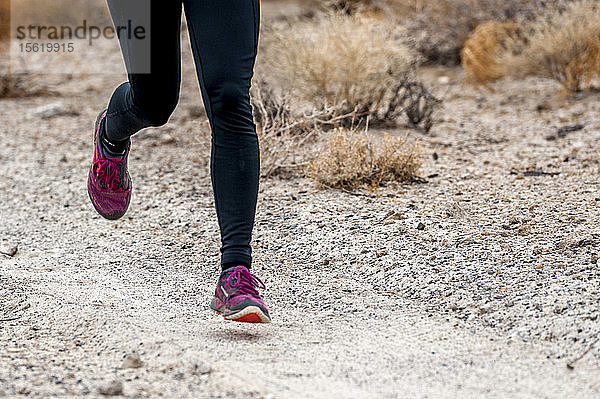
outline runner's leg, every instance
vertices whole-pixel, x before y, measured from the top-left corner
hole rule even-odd
[[[250,244],[255,215],[259,177],[259,154],[258,141],[251,108],[249,92],[257,50],[259,22],[259,0],[229,0],[225,1],[203,0],[183,0],[190,33],[192,47],[203,97],[212,130],[211,174],[216,207],[222,240],[222,267],[226,268],[236,265],[251,266],[251,249]]]
[[[135,5],[139,9],[150,6],[150,26],[148,36],[150,43],[150,73],[137,73],[141,70],[148,71],[147,65],[142,65],[147,50],[135,42],[124,39],[120,41],[126,63],[129,81],[119,86],[115,91],[110,101],[106,121],[106,134],[110,140],[123,141],[143,128],[165,124],[176,106],[179,96],[181,68],[180,53],[180,35],[182,4],[181,0],[107,0],[113,21],[115,26],[126,26],[131,19],[136,27],[136,19],[145,19],[135,14]],[[148,24],[141,20],[140,25]]]

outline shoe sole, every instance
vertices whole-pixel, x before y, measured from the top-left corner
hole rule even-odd
[[[87,190],[89,198],[94,208],[99,215],[108,220],[114,221],[119,219],[123,217],[127,211],[129,207],[129,202],[126,208],[122,213],[117,213],[110,215],[103,214],[98,208],[92,198],[90,191],[88,186]],[[96,135],[98,131],[99,122],[102,116],[106,110],[100,113],[97,118],[95,123],[94,134],[94,140],[96,140]],[[93,171],[91,170],[92,166],[90,166],[89,175]]]
[[[259,307],[255,306],[249,306],[235,313],[224,315],[223,316],[225,320],[238,322],[251,323],[270,323],[271,319],[266,315],[263,312]]]
[[[224,315],[220,310],[216,309],[212,302],[210,308],[218,314],[223,316],[225,320],[238,322],[259,324],[262,323],[271,323],[270,317],[265,314],[259,307],[255,306],[249,306],[237,312]]]

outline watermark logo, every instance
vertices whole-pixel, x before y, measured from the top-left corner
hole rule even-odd
[[[117,26],[114,28],[110,26],[99,27],[89,23],[84,19],[81,25],[74,27],[68,25],[58,26],[50,26],[29,24],[28,26],[16,26],[16,39],[22,43],[25,42],[42,41],[47,42],[55,41],[72,42],[76,40],[88,41],[88,45],[92,46],[94,41],[101,39],[106,39],[110,40],[116,37],[120,40],[145,40],[147,35],[145,26],[133,26],[132,20],[128,20],[125,26]]]
[[[151,13],[150,0],[61,0],[10,0],[10,67],[12,73],[57,73],[62,74],[123,73],[123,61],[130,73],[150,73]]]

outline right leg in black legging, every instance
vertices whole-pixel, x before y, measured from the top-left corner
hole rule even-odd
[[[182,2],[175,0],[151,0],[133,1],[141,6],[150,5],[151,19],[149,37],[151,49],[149,73],[138,73],[132,65],[137,64],[130,59],[126,61],[129,81],[119,86],[112,95],[109,105],[106,121],[106,133],[109,139],[116,141],[125,140],[142,129],[152,126],[160,126],[166,123],[177,105],[179,95],[181,75],[180,48],[180,34]],[[127,21],[136,19],[137,15],[129,15],[131,6],[125,6],[130,0],[107,0],[115,26],[127,26]],[[136,57],[135,46],[132,50],[123,52],[124,57]],[[131,47],[132,43],[123,38],[121,45]]]
[[[221,230],[222,248],[221,265],[225,269],[233,265],[243,265],[250,267],[252,261],[250,244],[253,229],[259,184],[259,147],[249,94],[257,51],[260,19],[259,0],[184,0],[184,7],[189,27],[192,47],[205,106],[212,130],[211,175],[218,221]]]

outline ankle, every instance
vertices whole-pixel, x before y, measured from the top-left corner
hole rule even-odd
[[[116,140],[109,138],[106,131],[106,127],[105,120],[102,120],[100,128],[100,142],[104,151],[106,151],[108,155],[115,156],[122,156],[126,151],[129,144],[130,139],[122,140]]]
[[[248,265],[242,262],[226,262],[228,263],[224,263],[221,265],[222,271],[228,270],[228,269],[236,267],[241,265],[242,266],[246,267],[249,271],[250,267]]]

